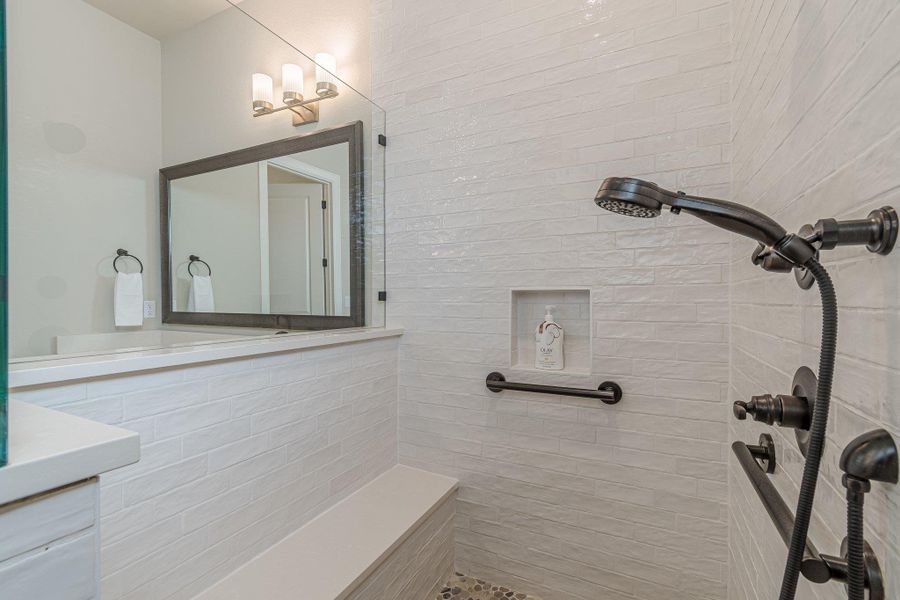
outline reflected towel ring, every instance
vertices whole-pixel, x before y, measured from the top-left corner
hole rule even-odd
[[[188,272],[192,278],[194,275],[192,271],[191,272],[191,267],[195,262],[199,262],[205,265],[208,271],[208,275],[211,276],[211,268],[209,264],[196,255],[189,255],[189,264],[187,268]]]
[[[120,273],[116,265],[117,261],[125,257],[130,257],[137,261],[140,266],[140,273],[143,273],[144,269],[144,266],[141,260],[135,256],[130,254],[127,250],[121,248],[116,250],[117,255],[113,263],[113,267],[116,273]]]

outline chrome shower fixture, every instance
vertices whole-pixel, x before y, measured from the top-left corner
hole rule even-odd
[[[807,261],[817,256],[819,250],[826,250],[845,245],[865,245],[869,251],[884,255],[890,253],[895,244],[900,227],[896,211],[891,207],[884,207],[871,212],[866,219],[842,221],[821,218],[815,225],[804,225],[797,234],[788,233],[782,226],[766,215],[743,205],[723,200],[690,195],[664,189],[651,182],[633,178],[610,177],[602,181],[594,202],[600,207],[616,213],[634,217],[651,218],[659,215],[664,205],[677,214],[683,211],[724,229],[755,239],[759,244],[752,257],[753,262],[768,271],[787,272],[796,269],[798,281],[807,289],[812,283],[812,278],[804,268]]]

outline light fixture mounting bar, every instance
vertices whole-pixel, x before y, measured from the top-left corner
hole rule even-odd
[[[252,114],[253,118],[257,117],[264,116],[288,110],[293,111],[293,124],[296,126],[308,123],[314,123],[319,121],[319,103],[324,100],[333,99],[339,95],[337,91],[329,91],[329,92],[308,100],[304,100],[287,104],[281,107],[257,111]]]

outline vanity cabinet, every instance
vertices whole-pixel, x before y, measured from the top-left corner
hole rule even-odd
[[[87,480],[0,506],[0,595],[7,600],[93,600],[99,598],[99,480],[95,477]]]

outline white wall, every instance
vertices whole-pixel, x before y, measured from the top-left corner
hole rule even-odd
[[[55,335],[114,331],[112,304],[114,274],[112,263],[117,248],[125,248],[143,260],[145,295],[149,300],[159,295],[157,188],[157,170],[161,166],[160,43],[78,0],[13,0],[7,4],[10,197],[10,348],[12,358],[53,353]],[[157,322],[147,321],[144,327],[153,327]]]
[[[894,0],[813,2],[735,1],[733,5],[735,61],[732,116],[734,199],[768,213],[792,230],[821,218],[864,218],[872,208],[900,204],[900,111],[900,72],[896,67],[900,53],[900,5]],[[840,307],[837,363],[827,442],[810,537],[821,552],[837,555],[845,532],[845,505],[837,459],[846,443],[861,433],[883,426],[900,440],[900,411],[895,392],[900,388],[900,359],[897,352],[900,256],[878,257],[858,247],[825,252],[822,260],[833,278]],[[736,239],[732,247],[731,400],[744,399],[753,394],[788,392],[794,370],[801,364],[817,369],[821,313],[817,289],[801,291],[791,277],[764,273],[748,263],[753,243]],[[734,600],[766,600],[778,596],[786,550],[738,465],[732,460],[730,506],[732,512],[730,598]],[[866,540],[875,548],[886,577],[886,598],[900,597],[900,488],[875,484],[866,501]],[[732,438],[755,441],[764,429],[775,435],[781,465],[773,480],[790,505],[795,505],[802,464],[792,433],[744,422],[731,424]],[[801,578],[798,599],[838,599],[847,597],[841,584],[812,585]]]
[[[101,543],[102,599],[107,600],[187,600],[395,464],[397,451],[397,342],[389,339],[201,365],[12,390],[12,397],[136,431],[141,434],[141,460],[136,464],[101,476]]]
[[[729,6],[725,1],[615,0],[595,2],[393,0],[375,3],[375,98],[388,112],[388,278],[390,323],[407,327],[400,349],[400,461],[456,476],[462,481],[456,538],[458,569],[551,600],[724,598],[727,578],[727,417],[728,235],[687,216],[642,221],[600,211],[591,200],[604,176],[635,175],[694,192],[720,196],[729,194]],[[592,376],[564,377],[509,370],[509,287],[589,287],[594,292]],[[519,379],[589,387],[609,378],[622,384],[626,395],[619,405],[541,395],[487,392],[483,378],[494,369]]]

